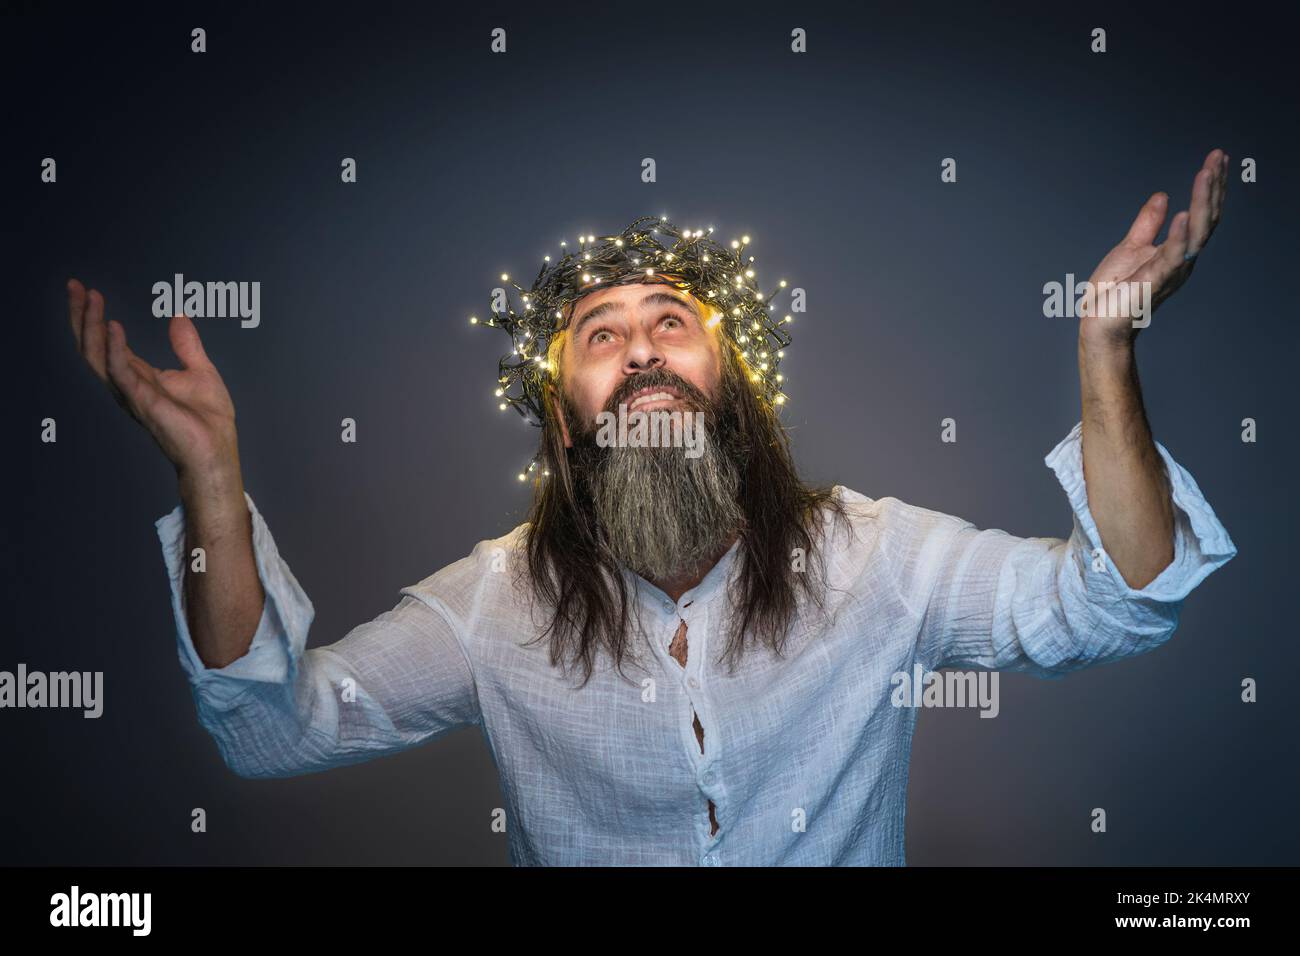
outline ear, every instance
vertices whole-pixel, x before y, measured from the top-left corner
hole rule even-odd
[[[566,421],[563,412],[562,404],[553,392],[551,398],[552,412],[554,420],[558,422],[562,437],[566,448],[572,448],[573,444],[568,430]]]

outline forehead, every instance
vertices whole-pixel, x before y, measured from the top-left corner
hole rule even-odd
[[[589,292],[569,304],[568,317],[571,325],[573,321],[580,321],[593,310],[602,305],[613,304],[626,308],[634,308],[644,299],[657,294],[667,294],[685,301],[687,295],[664,283],[634,282],[620,285],[610,286]]]
[[[709,317],[709,308],[689,292],[665,281],[645,280],[608,287],[590,292],[569,304],[566,310],[565,329],[574,331],[589,320],[599,316],[608,316],[671,305],[676,302],[703,322]]]

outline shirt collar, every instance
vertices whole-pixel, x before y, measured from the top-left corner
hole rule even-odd
[[[717,593],[721,593],[721,589],[730,577],[738,561],[742,538],[738,535],[736,540],[728,550],[707,573],[697,585],[683,593],[676,606],[683,607],[698,602],[702,604],[710,600]],[[656,605],[672,606],[674,602],[662,589],[620,563],[620,569],[625,578],[641,597]]]

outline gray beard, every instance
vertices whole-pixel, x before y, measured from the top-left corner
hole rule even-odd
[[[596,515],[607,536],[608,545],[620,561],[649,580],[667,580],[699,570],[709,559],[715,559],[727,540],[739,529],[744,517],[737,500],[739,480],[735,464],[716,449],[716,442],[706,440],[703,454],[697,459],[688,458],[681,448],[620,447],[604,449],[607,459],[589,476]]]
[[[627,567],[651,581],[664,581],[699,571],[719,556],[729,539],[743,527],[745,519],[738,498],[742,452],[734,427],[719,422],[711,406],[702,415],[703,453],[697,458],[689,458],[682,447],[596,447],[594,431],[586,431],[577,444],[576,469],[591,498],[595,514],[610,550]]]

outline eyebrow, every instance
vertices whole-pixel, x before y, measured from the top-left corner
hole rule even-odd
[[[639,308],[643,311],[659,306],[674,305],[687,309],[698,321],[700,317],[698,309],[689,300],[664,292],[655,292],[642,299]],[[624,312],[624,305],[619,302],[610,301],[601,304],[593,308],[581,318],[573,328],[573,333],[575,337],[589,321],[611,312]]]

